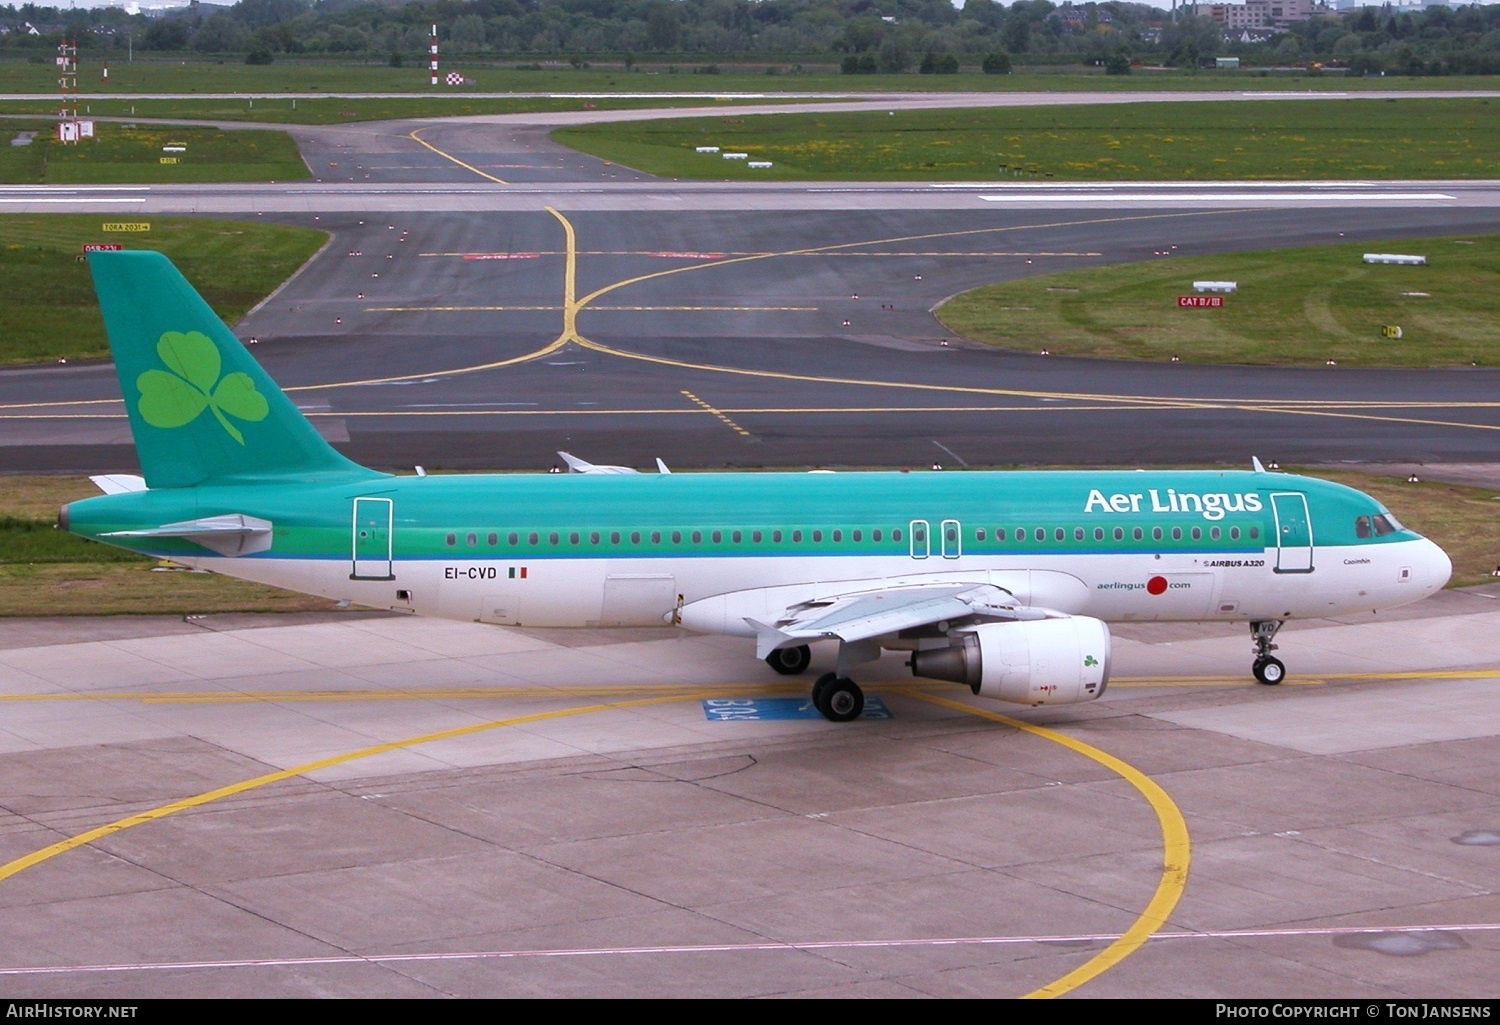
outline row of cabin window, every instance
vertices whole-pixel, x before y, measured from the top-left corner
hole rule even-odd
[[[744,543],[746,532],[739,530],[726,531],[715,530],[706,532],[712,543],[721,544],[727,535],[732,544]],[[656,545],[663,543],[663,531],[633,531],[628,534],[629,544],[643,544],[643,537],[649,536],[649,543]],[[777,529],[769,532],[771,543],[783,543],[784,535],[789,534],[792,543],[802,543],[805,532],[799,529],[787,532]],[[750,543],[759,544],[764,542],[766,532],[759,530],[748,531]],[[579,532],[570,532],[567,536],[567,544],[578,545],[583,544],[583,535]],[[619,545],[626,535],[619,531],[612,531],[608,535],[610,545]],[[540,544],[541,535],[535,531],[526,534],[526,545],[533,546]],[[555,546],[562,544],[562,534],[550,531],[547,535],[547,543]],[[603,542],[603,533],[595,531],[587,534],[589,544],[597,545]],[[506,538],[507,545],[514,546],[520,545],[522,535],[512,531]],[[871,542],[882,542],[885,536],[882,528],[869,531]],[[670,531],[670,544],[682,544],[684,535],[683,531]],[[824,531],[819,529],[808,532],[812,542],[819,543],[824,540]],[[690,532],[691,544],[702,543],[705,531],[695,530]],[[859,542],[864,540],[864,530],[855,529],[849,532],[850,541]],[[845,532],[839,528],[830,532],[831,541],[838,542],[844,541]],[[486,536],[486,545],[495,546],[499,543],[499,534],[490,531]],[[898,528],[889,531],[890,539],[895,542],[903,541],[903,531]],[[465,537],[467,546],[478,545],[478,534],[470,532]],[[449,546],[457,545],[457,533],[447,533],[445,543]]]
[[[1187,537],[1194,541],[1202,541],[1205,536],[1205,528],[1195,525],[1185,530],[1180,526],[1172,526],[1169,531],[1171,540],[1180,541]],[[1014,529],[1014,540],[1021,542],[1029,540],[1047,541],[1047,528],[1039,527],[1029,530],[1023,527]],[[1117,526],[1112,529],[1112,535],[1107,534],[1106,528],[1095,526],[1092,531],[1093,541],[1102,542],[1110,535],[1114,541],[1124,541],[1127,535],[1125,527]],[[1218,526],[1206,527],[1206,534],[1209,540],[1218,541],[1225,537],[1225,529]],[[1151,540],[1163,541],[1169,532],[1159,525],[1151,528]],[[1084,542],[1089,532],[1083,527],[1073,527],[1072,537],[1075,542]],[[1130,529],[1129,537],[1137,542],[1145,539],[1145,528],[1137,526]],[[1242,531],[1240,526],[1227,527],[1227,538],[1233,542],[1241,539]],[[1052,530],[1053,540],[1059,542],[1066,541],[1068,531],[1058,526]],[[1008,538],[1006,528],[995,528],[994,536],[995,541],[1004,541]],[[1248,539],[1259,539],[1259,526],[1249,526]],[[975,541],[986,541],[985,527],[975,530]],[[947,540],[956,540],[950,527]]]
[[[1195,525],[1187,530],[1186,536],[1195,542],[1203,540],[1206,528],[1208,540],[1217,541],[1224,539],[1225,529],[1215,525],[1207,528]],[[1022,528],[1013,529],[1015,542],[1047,541],[1048,527]],[[733,544],[743,544],[746,531],[706,531],[711,543],[722,544],[726,535]],[[663,531],[633,531],[628,533],[629,543],[639,545],[646,536],[653,545],[663,544]],[[803,543],[804,531],[798,529],[785,532],[777,528],[769,532],[771,544],[781,544],[788,533],[792,543]],[[754,530],[748,532],[751,544],[763,544],[766,532]],[[1087,540],[1086,528],[1074,527],[1071,534],[1075,543]],[[582,532],[568,532],[567,543],[575,546],[584,543]],[[1227,529],[1228,540],[1241,540],[1242,527],[1230,525]],[[1151,527],[1151,540],[1164,541],[1167,532],[1160,526]],[[991,535],[981,526],[973,531],[973,541],[984,542]],[[1102,542],[1108,537],[1105,527],[1093,527],[1093,541]],[[1181,525],[1170,527],[1171,540],[1180,541],[1186,535]],[[953,543],[958,540],[958,528],[944,527],[946,542]],[[509,547],[521,544],[521,533],[511,531],[505,538]],[[621,544],[626,535],[618,530],[607,534],[611,545]],[[692,544],[701,544],[706,532],[695,529],[688,534]],[[556,547],[563,542],[560,532],[548,532],[547,543]],[[848,531],[851,542],[863,542],[865,532],[860,528]],[[1130,529],[1131,540],[1145,540],[1145,529],[1138,526]],[[1112,529],[1113,541],[1126,540],[1126,528],[1117,526]],[[1053,541],[1067,541],[1067,529],[1052,528]],[[541,544],[541,533],[531,532],[525,535],[528,546]],[[603,532],[588,532],[588,545],[603,543]],[[869,531],[871,541],[877,543],[884,541],[884,530],[877,528]],[[845,533],[841,528],[829,531],[830,539],[836,543],[843,542]],[[1007,541],[1007,527],[993,529],[994,541]],[[486,545],[493,547],[499,544],[499,533],[490,532],[485,535]],[[473,547],[479,544],[479,534],[471,532],[465,535],[466,545]],[[825,537],[822,529],[808,531],[812,542],[821,543]],[[904,534],[899,527],[889,530],[891,542],[901,542]],[[914,542],[926,543],[926,531],[919,527],[914,530]],[[684,533],[673,530],[669,534],[671,544],[682,544]],[[457,546],[457,533],[447,533],[445,545]],[[1259,539],[1259,527],[1249,526],[1248,539]]]

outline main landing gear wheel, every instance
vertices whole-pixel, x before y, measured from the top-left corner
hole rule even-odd
[[[1256,656],[1252,666],[1253,675],[1261,684],[1276,685],[1282,682],[1286,674],[1285,665],[1269,653],[1278,647],[1272,640],[1283,624],[1283,621],[1267,620],[1265,621],[1253,621],[1249,625]]]
[[[819,712],[831,722],[848,722],[860,717],[864,706],[864,696],[859,686],[850,679],[838,677],[832,672],[819,678],[812,691],[812,701]]]
[[[806,671],[810,664],[811,658],[810,647],[805,645],[773,650],[764,660],[773,670],[782,675],[798,675]]]
[[[831,672],[821,675],[814,684],[811,693],[811,699],[815,707],[822,713],[823,709],[823,693],[837,678],[836,674]]]
[[[1276,685],[1282,682],[1286,673],[1285,666],[1280,660],[1272,657],[1257,659],[1253,665],[1253,674],[1260,683],[1268,685]]]

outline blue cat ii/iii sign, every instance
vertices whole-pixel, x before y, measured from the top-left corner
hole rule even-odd
[[[822,715],[809,698],[768,698],[762,699],[745,698],[741,699],[709,699],[702,702],[705,718],[711,721],[766,721],[812,719],[822,719]],[[866,697],[861,718],[869,719],[890,719],[894,716],[878,697]]]

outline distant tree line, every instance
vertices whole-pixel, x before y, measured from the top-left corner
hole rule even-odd
[[[265,64],[280,55],[329,54],[372,60],[421,60],[427,48],[430,24],[437,23],[444,53],[493,59],[611,61],[633,68],[643,61],[735,60],[773,65],[793,60],[836,64],[848,73],[954,73],[964,66],[1002,74],[1014,64],[1092,64],[1121,75],[1137,60],[1195,67],[1223,55],[1241,56],[1249,66],[1302,62],[1347,66],[1354,74],[1500,74],[1500,4],[1439,7],[1398,14],[1388,5],[1311,19],[1266,40],[1243,41],[1207,17],[1171,16],[1161,8],[1119,0],[1083,3],[1017,0],[1008,8],[989,0],[965,0],[960,8],[945,0],[411,0],[396,4],[366,0],[242,0],[230,7],[183,8],[158,17],[126,14],[121,8],[67,9],[29,4],[0,7],[0,53],[53,48],[62,35],[76,37],[85,48],[234,55]]]

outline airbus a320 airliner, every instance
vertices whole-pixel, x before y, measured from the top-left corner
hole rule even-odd
[[[575,474],[392,476],[354,464],[327,444],[164,256],[128,250],[89,256],[144,477],[96,477],[106,494],[67,505],[59,523],[73,533],[198,568],[368,606],[497,624],[554,627],[679,625],[754,639],[758,656],[783,675],[807,671],[812,640],[837,640],[837,665],[811,688],[815,708],[833,722],[857,718],[865,702],[853,672],[888,649],[907,651],[915,676],[966,683],[976,695],[1033,705],[1088,701],[1104,694],[1112,662],[1108,621],[1245,621],[1251,626],[1255,678],[1272,685],[1285,676],[1272,639],[1284,621],[1406,605],[1445,586],[1452,566],[1440,547],[1402,526],[1377,500],[1342,485],[1255,468],[1251,471],[639,474],[570,458]]]

